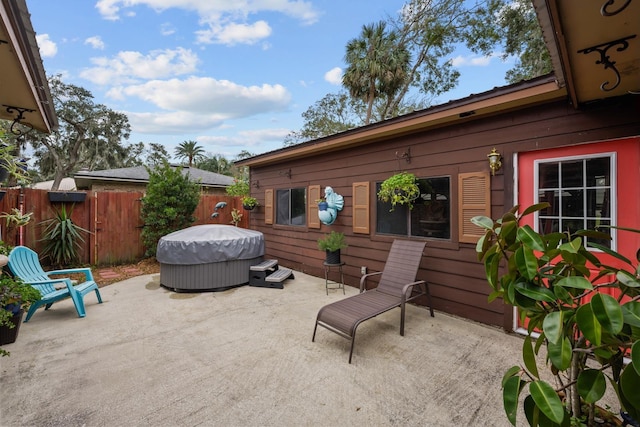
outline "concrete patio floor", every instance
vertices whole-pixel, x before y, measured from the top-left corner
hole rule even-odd
[[[319,327],[315,342],[311,341],[316,313],[324,304],[344,298],[342,291],[330,290],[327,297],[323,279],[296,272],[295,279],[286,281],[284,290],[245,286],[222,292],[185,294],[171,292],[159,286],[159,275],[138,276],[100,289],[104,303],[99,306],[93,294],[86,297],[87,318],[78,319],[70,300],[54,304],[50,311],[39,310],[28,323],[22,324],[17,342],[3,347],[12,354],[0,360],[0,426],[249,426],[509,426],[503,411],[500,383],[504,371],[520,360],[522,339],[495,329],[436,312],[434,319],[424,307],[409,306],[404,337],[399,336],[399,308],[364,323],[359,327],[352,364],[348,364],[349,341]],[[357,289],[347,287],[347,296],[357,293]]]

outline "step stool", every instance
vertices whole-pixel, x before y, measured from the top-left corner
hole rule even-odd
[[[266,260],[256,265],[250,266],[249,283],[250,286],[266,286],[265,278],[272,274],[278,270],[278,261],[274,259],[269,259],[271,260]]]
[[[264,287],[283,289],[283,283],[287,278],[294,279],[294,276],[292,270],[286,268],[282,268],[273,273],[269,275],[265,278],[265,283]]]

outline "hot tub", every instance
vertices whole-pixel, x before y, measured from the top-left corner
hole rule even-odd
[[[177,291],[195,292],[202,291],[219,291],[249,283],[250,266],[261,263],[264,253],[264,238],[263,233],[228,225],[211,224],[194,226],[168,234],[160,239],[157,248],[156,258],[160,265],[160,282],[162,286]]]

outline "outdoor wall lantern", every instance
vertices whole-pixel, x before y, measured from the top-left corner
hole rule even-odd
[[[489,160],[489,166],[491,170],[491,174],[494,175],[496,174],[494,173],[500,169],[502,165],[501,160],[501,154],[496,151],[496,148],[493,148],[491,152],[487,156]]]

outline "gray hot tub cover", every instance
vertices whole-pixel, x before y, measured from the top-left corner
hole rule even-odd
[[[162,237],[157,246],[156,258],[159,263],[191,265],[242,259],[250,259],[264,256],[264,238],[261,232],[236,227],[228,225],[210,224],[194,226],[174,232]]]

